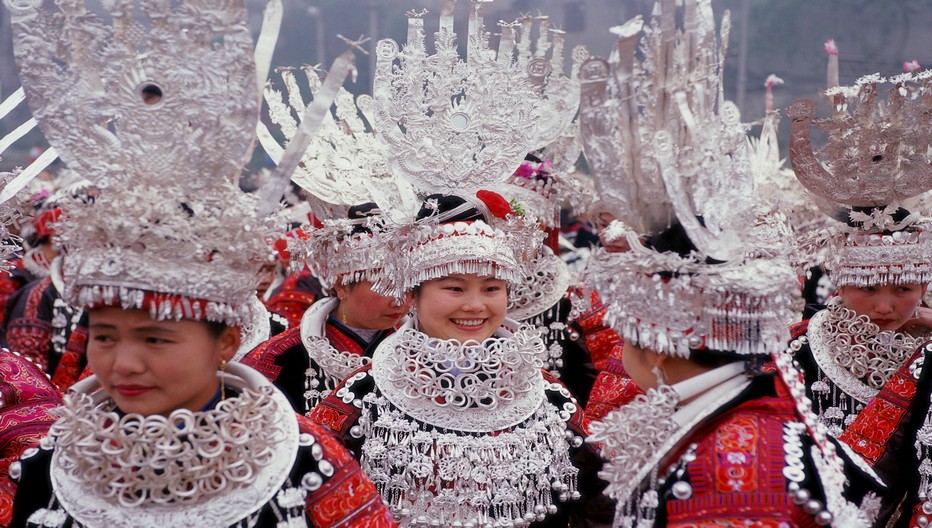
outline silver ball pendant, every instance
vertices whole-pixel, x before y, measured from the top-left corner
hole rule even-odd
[[[671,489],[673,495],[676,499],[681,500],[687,500],[692,496],[693,492],[692,488],[690,484],[684,481],[679,481],[674,483]]]

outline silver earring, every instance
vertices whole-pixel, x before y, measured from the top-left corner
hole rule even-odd
[[[664,374],[660,367],[655,365],[652,369],[651,372],[655,375],[658,388],[666,385],[665,378]]]

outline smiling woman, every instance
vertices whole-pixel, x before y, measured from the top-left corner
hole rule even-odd
[[[581,495],[577,488],[578,468],[590,455],[582,440],[581,411],[566,388],[542,369],[545,350],[538,330],[506,319],[509,287],[522,277],[520,256],[539,231],[532,225],[527,227],[528,238],[521,238],[520,220],[509,212],[499,217],[486,213],[486,200],[504,201],[492,192],[481,192],[477,198],[438,194],[427,197],[414,225],[397,230],[392,265],[385,273],[398,295],[414,293],[413,317],[378,346],[370,364],[352,375],[310,413],[312,418],[336,431],[360,460],[366,473],[382,476],[374,482],[400,523],[477,524],[512,523],[516,526],[564,526]],[[502,504],[493,503],[490,497],[513,497]]]
[[[474,274],[454,274],[425,282],[415,293],[415,305],[418,315],[418,322],[422,331],[429,336],[444,339],[454,339],[464,342],[470,341],[481,342],[490,337],[504,322],[508,300],[505,282],[493,276],[481,276]]]

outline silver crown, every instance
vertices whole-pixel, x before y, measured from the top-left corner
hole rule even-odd
[[[292,177],[292,181],[308,192],[314,214],[323,219],[345,218],[349,207],[382,199],[398,205],[397,210],[410,210],[417,202],[414,190],[407,181],[394,177],[389,164],[388,146],[375,134],[372,97],[360,94],[357,98],[341,87],[335,99],[335,111],[325,116]],[[264,124],[259,125],[259,140],[276,164],[280,160],[288,143],[295,137],[308,104],[301,95],[301,89],[292,68],[281,68],[280,72],[284,93],[268,85],[265,90],[265,98],[269,107],[269,117],[284,137],[284,143],[275,139]],[[309,93],[316,99],[323,85],[318,70],[309,66],[301,68]],[[397,208],[392,208],[385,213],[390,214]]]
[[[820,199],[846,206],[849,225],[830,226],[804,237],[803,244],[826,248],[823,264],[835,286],[872,286],[882,284],[926,283],[932,281],[932,264],[928,261],[932,242],[932,220],[922,216],[929,213],[921,201],[915,201],[919,208],[904,216],[898,205],[932,189],[932,92],[932,70],[906,73],[887,79],[875,74],[862,77],[853,86],[837,87],[837,49],[832,41],[825,44],[830,56],[828,71],[829,87],[824,94],[832,106],[831,118],[813,119],[818,103],[810,100],[795,101],[787,110],[792,119],[790,160],[799,182]],[[814,149],[810,137],[810,125],[827,132],[827,143],[820,149]],[[879,95],[884,83],[891,86],[885,101]]]
[[[385,250],[381,234],[383,221],[365,220],[369,233],[354,233],[354,228],[361,222],[347,220],[347,212],[353,206],[376,201],[393,204],[385,213],[390,218],[395,211],[403,212],[413,210],[418,204],[415,191],[406,180],[394,177],[390,167],[387,145],[375,135],[371,96],[361,95],[356,99],[342,87],[335,98],[335,112],[325,115],[315,136],[306,149],[291,179],[305,191],[312,210],[325,226],[321,229],[308,228],[310,235],[305,243],[293,240],[293,247],[327,288],[332,287],[341,275],[349,281],[377,280]],[[295,138],[307,107],[293,69],[280,69],[284,93],[267,86],[265,90],[265,98],[269,106],[269,118],[283,135],[285,142],[279,143],[264,124],[259,125],[259,140],[276,164],[280,160],[287,144]],[[302,69],[309,93],[316,99],[324,86],[316,69],[305,65]]]
[[[676,28],[676,0],[662,0],[658,16],[645,26],[639,17],[614,30],[620,37],[611,62],[594,57],[582,65],[583,92],[580,121],[585,152],[604,204],[618,219],[608,232],[626,237],[632,251],[616,254],[597,254],[591,261],[588,276],[610,306],[608,318],[628,341],[658,352],[689,357],[691,349],[702,348],[746,354],[768,354],[782,349],[795,305],[795,274],[787,262],[758,248],[763,232],[772,235],[775,228],[757,220],[753,175],[744,126],[734,104],[724,99],[722,89],[723,60],[730,23],[727,12],[721,22],[721,44],[716,37],[714,17],[708,2],[685,0],[683,10],[683,29]],[[696,249],[689,254],[661,253],[643,246],[642,237],[661,234],[677,220]],[[635,59],[639,36],[643,32],[640,44],[643,60]]]
[[[447,0],[442,11],[433,55],[426,51],[423,14],[409,13],[407,45],[401,50],[396,42],[387,39],[378,42],[374,91],[375,129],[388,145],[392,169],[420,192],[422,197],[434,193],[458,195],[469,202],[463,207],[486,208],[476,192],[498,190],[511,176],[528,153],[556,139],[572,117],[573,110],[557,87],[568,83],[566,76],[554,72],[554,65],[562,64],[561,41],[558,37],[551,49],[544,30],[536,52],[530,51],[530,23],[526,20],[522,38],[516,42],[514,25],[504,23],[498,51],[490,49],[479,11],[482,2],[473,0],[465,60],[459,56],[453,18],[454,2]],[[524,276],[523,255],[532,254],[541,237],[534,230],[535,218],[510,216],[500,219],[486,213],[486,221],[448,223],[442,219],[453,215],[436,214],[393,230],[392,243],[398,257],[391,265],[390,275],[379,288],[397,295],[426,280],[452,273],[492,274],[516,284]],[[386,208],[395,205],[376,200]]]
[[[59,2],[60,12],[47,11],[39,2],[10,2],[16,57],[28,101],[45,136],[69,168],[81,174],[101,191],[94,198],[69,200],[60,226],[66,299],[79,306],[119,303],[126,307],[147,307],[158,317],[195,317],[240,324],[252,318],[258,268],[273,257],[265,238],[276,234],[276,219],[257,215],[257,199],[238,190],[239,174],[252,153],[259,107],[253,45],[243,1],[232,1],[219,8],[211,2],[193,1],[170,8],[159,3],[122,0],[107,4],[109,18],[106,22],[77,2]],[[145,24],[133,19],[135,11],[146,18]]]
[[[825,94],[833,100],[832,118],[813,120],[818,105],[812,100],[796,101],[787,109],[792,120],[790,158],[795,172],[802,184],[815,194],[837,203],[858,206],[884,206],[916,196],[932,188],[932,69],[916,73],[906,73],[887,79],[876,74],[863,77],[852,87],[830,87]],[[809,130],[810,124],[828,133],[827,143],[817,151],[812,147]],[[891,84],[887,101],[880,100],[880,86]]]
[[[466,60],[459,57],[453,27],[453,0],[448,0],[440,17],[440,28],[435,38],[435,54],[427,54],[422,15],[409,13],[407,44],[402,51],[394,40],[385,39],[378,42],[374,90],[375,128],[388,144],[393,169],[426,194],[437,192],[472,194],[479,190],[492,188],[508,179],[528,153],[549,142],[547,131],[555,130],[554,139],[563,128],[543,122],[546,111],[558,108],[557,99],[551,101],[539,87],[551,74],[550,62],[540,57],[529,60],[514,59],[515,35],[511,25],[503,25],[498,53],[488,47],[488,37],[478,12],[481,2],[475,2],[470,18]]]
[[[545,227],[552,228],[559,224],[560,199],[569,188],[564,182],[566,173],[574,167],[581,153],[581,145],[578,140],[578,124],[575,119],[578,114],[580,88],[578,80],[579,67],[588,56],[588,50],[583,46],[576,46],[572,52],[572,64],[568,75],[563,72],[563,54],[564,32],[550,28],[549,16],[525,16],[511,26],[517,30],[517,63],[531,74],[530,78],[544,96],[541,121],[530,124],[538,135],[534,152],[544,163],[524,161],[504,185],[496,189],[509,200],[514,200],[536,216]],[[535,20],[538,22],[537,39],[531,39]],[[546,180],[537,177],[539,172],[546,174]]]

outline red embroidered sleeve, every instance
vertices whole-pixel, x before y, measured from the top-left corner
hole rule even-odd
[[[904,363],[857,417],[839,436],[839,440],[846,444],[873,466],[886,451],[888,443],[895,432],[899,430],[917,391],[917,381],[910,371],[910,366],[920,357],[924,356],[924,350],[920,349]]]
[[[606,360],[593,386],[585,411],[586,419],[585,426],[587,431],[590,423],[599,421],[612,411],[619,408],[633,400],[637,395],[643,393],[624,368],[622,364],[622,357],[623,345],[619,344],[612,349],[611,354]]]
[[[260,372],[274,384],[283,368],[274,362],[284,352],[297,345],[301,344],[300,325],[290,328],[286,331],[262,343],[250,351],[240,362]]]
[[[573,302],[574,306],[584,305],[589,306],[573,319],[574,326],[578,327],[585,341],[592,363],[597,370],[602,370],[604,363],[610,355],[614,347],[620,343],[620,337],[618,333],[604,322],[606,308],[596,292],[577,289],[572,291],[570,295],[576,297]],[[576,300],[586,295],[590,296],[587,303]]]
[[[379,528],[397,526],[375,487],[362,471],[353,456],[326,430],[305,417],[298,415],[299,424],[302,431],[313,435],[323,450],[323,458],[330,462],[334,469],[333,476],[320,488],[307,497],[307,513],[313,526],[321,528],[342,527],[366,527]]]
[[[22,357],[5,350],[0,352],[0,527],[9,523],[12,517],[13,498],[17,487],[8,477],[9,467],[11,463],[19,459],[25,449],[36,443],[47,434],[48,429],[55,420],[50,412],[61,405],[61,398],[59,393],[45,374],[39,367]]]

